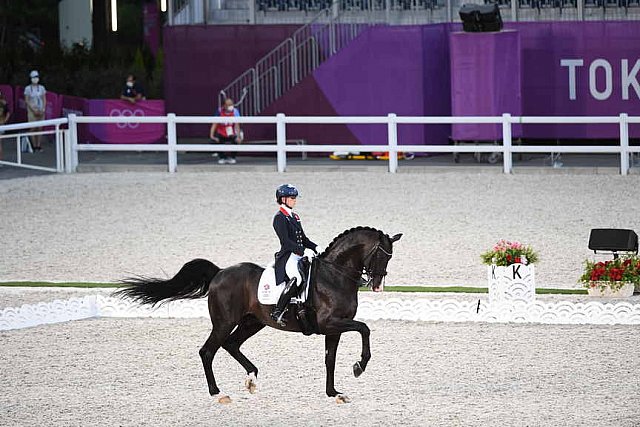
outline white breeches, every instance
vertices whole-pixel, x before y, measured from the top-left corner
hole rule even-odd
[[[300,285],[302,279],[298,269],[298,262],[302,257],[293,253],[289,257],[285,265],[285,271],[287,276],[291,279],[295,277],[297,279],[296,284]]]

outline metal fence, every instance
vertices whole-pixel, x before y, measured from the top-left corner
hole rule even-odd
[[[168,171],[173,174],[178,168],[178,152],[268,152],[277,154],[276,170],[281,173],[287,170],[287,153],[349,151],[389,152],[388,169],[392,174],[398,171],[398,152],[431,153],[490,153],[499,152],[503,154],[503,172],[509,174],[513,169],[512,154],[517,153],[607,153],[618,154],[620,158],[620,174],[625,175],[629,174],[631,154],[640,152],[640,146],[629,146],[629,124],[640,124],[640,116],[631,117],[627,115],[590,117],[540,117],[504,115],[491,117],[412,117],[395,115],[379,116],[332,117],[328,116],[309,117],[289,116],[284,115],[252,117],[198,117],[169,115],[154,117],[107,117],[77,116],[71,113],[68,119],[59,119],[15,125],[0,126],[0,131],[21,129],[38,126],[56,126],[57,134],[56,143],[59,156],[57,172],[61,172],[63,163],[65,172],[75,172],[78,165],[78,153],[82,151],[102,151],[141,152],[145,151],[166,152]],[[619,146],[584,146],[580,145],[538,146],[512,146],[512,125],[518,124],[619,124]],[[462,146],[440,145],[401,145],[398,139],[397,126],[410,124],[502,124],[502,145],[485,145],[473,144]],[[386,124],[388,137],[386,145],[287,145],[287,124]],[[240,145],[177,144],[176,124],[229,123],[227,122],[246,124],[273,124],[276,128],[276,143],[268,145],[247,143]],[[91,123],[165,123],[167,127],[167,144],[78,144],[77,125]],[[60,131],[61,124],[68,124],[68,131]]]

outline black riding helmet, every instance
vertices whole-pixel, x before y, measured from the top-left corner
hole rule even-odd
[[[279,186],[276,191],[276,199],[277,203],[281,203],[281,198],[290,197],[297,197],[299,193],[298,192],[297,188],[290,184],[284,184],[280,186]]]

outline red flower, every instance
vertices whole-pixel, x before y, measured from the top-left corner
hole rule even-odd
[[[516,257],[515,259],[515,263],[521,263],[521,259],[520,257]]]
[[[512,258],[510,254],[507,254],[506,257],[507,261],[508,261],[510,262]]]

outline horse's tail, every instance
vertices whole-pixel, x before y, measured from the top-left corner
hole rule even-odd
[[[208,260],[202,259],[194,259],[184,265],[173,278],[165,280],[140,276],[125,279],[120,281],[124,288],[117,291],[112,295],[120,297],[128,297],[141,304],[156,304],[181,299],[197,299],[207,295],[210,282],[221,269]]]

